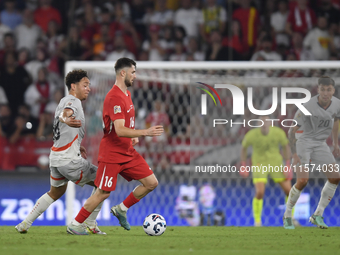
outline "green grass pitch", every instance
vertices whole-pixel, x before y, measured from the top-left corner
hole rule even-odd
[[[31,227],[27,234],[18,234],[13,226],[9,227],[0,227],[0,255],[51,255],[55,254],[62,255],[78,255],[94,254],[98,255],[129,254],[141,255],[146,254],[172,254],[176,255],[183,254],[259,254],[281,254],[285,255],[290,254],[296,255],[301,254],[340,254],[340,228],[333,228],[322,230],[315,227],[300,227],[293,230],[286,230],[280,227],[264,227],[260,228],[250,227],[168,227],[165,233],[161,236],[147,236],[141,227],[132,227],[131,231],[126,231],[119,227],[100,227],[103,231],[107,232],[107,236],[92,235],[88,236],[74,236],[66,234],[66,227]]]

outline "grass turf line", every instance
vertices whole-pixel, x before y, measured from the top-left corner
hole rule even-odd
[[[165,233],[161,236],[147,236],[141,227],[132,227],[131,231],[125,231],[120,227],[101,227],[108,235],[73,236],[66,233],[66,227],[31,227],[27,234],[18,234],[13,226],[7,227],[0,226],[0,255],[7,255],[68,255],[101,254],[99,255],[124,253],[128,254],[173,254],[177,255],[184,254],[273,254],[306,254],[310,255],[317,254],[336,254],[340,251],[339,234],[340,228],[333,227],[326,230],[322,230],[315,227],[300,227],[293,230],[286,230],[281,227],[264,227],[260,228],[248,227],[168,227]]]

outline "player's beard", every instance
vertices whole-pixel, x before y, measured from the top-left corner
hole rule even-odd
[[[127,87],[131,87],[132,85],[132,83],[128,78],[127,76],[124,81],[124,82],[126,86]]]

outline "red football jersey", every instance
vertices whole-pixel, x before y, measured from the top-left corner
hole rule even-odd
[[[132,141],[131,138],[122,137],[118,137],[115,131],[114,124],[113,122],[118,119],[125,119],[125,127],[133,129],[135,128],[135,112],[133,104],[131,99],[131,95],[129,91],[127,91],[127,96],[118,86],[114,85],[112,89],[108,93],[105,98],[103,108],[104,135],[101,141],[99,151],[98,161],[106,163],[123,163],[132,160],[133,156],[136,152],[132,145]]]

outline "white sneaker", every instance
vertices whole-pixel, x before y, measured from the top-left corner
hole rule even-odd
[[[98,228],[97,222],[95,220],[95,225],[89,224],[85,221],[84,224],[86,227],[89,233],[93,234],[106,235],[106,233],[102,231]]]
[[[71,223],[67,225],[67,233],[73,235],[89,235],[89,234],[85,225],[84,224],[76,225],[72,224],[72,221]]]
[[[25,221],[24,221],[20,223],[16,226],[15,227],[15,228],[18,232],[22,234],[26,234],[31,225],[30,225]]]

